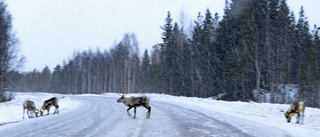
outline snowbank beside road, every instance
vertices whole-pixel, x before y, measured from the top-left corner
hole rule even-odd
[[[7,123],[17,122],[23,120],[23,103],[25,100],[29,100],[34,101],[35,104],[38,109],[42,106],[44,101],[50,98],[54,97],[58,97],[59,99],[58,103],[59,107],[60,113],[63,113],[65,111],[72,111],[72,109],[76,108],[79,106],[80,102],[77,101],[65,96],[61,94],[40,93],[35,93],[37,92],[31,93],[25,93],[13,92],[14,99],[10,101],[2,103],[0,103],[0,125]],[[56,107],[51,107],[50,112],[51,115],[54,111]],[[26,110],[25,113],[25,120],[28,119],[27,112]],[[46,110],[44,114],[48,113],[46,112]]]
[[[306,107],[303,125],[295,124],[296,120],[296,115],[292,118],[291,123],[287,123],[284,113],[290,106],[292,104],[280,104],[262,103],[248,102],[232,101],[234,102],[208,99],[192,97],[179,97],[162,94],[151,94],[147,93],[145,94],[128,94],[127,97],[134,96],[147,96],[151,98],[150,103],[152,107],[152,101],[162,102],[166,102],[172,104],[177,105],[184,108],[193,110],[194,111],[198,111],[210,117],[219,119],[219,115],[221,114],[230,116],[230,119],[221,119],[221,120],[229,123],[243,130],[252,130],[245,127],[243,122],[236,119],[231,119],[231,117],[235,117],[244,120],[250,121],[269,126],[275,128],[280,129],[292,135],[300,137],[311,136],[318,136],[320,133],[320,109],[308,107]],[[103,96],[118,97],[120,96],[117,94],[108,93]],[[258,130],[269,130],[267,129],[255,129]],[[282,109],[284,112],[281,112]],[[215,113],[212,112],[219,112]]]

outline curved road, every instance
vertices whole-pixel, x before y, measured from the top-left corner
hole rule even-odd
[[[137,118],[133,119],[127,116],[126,110],[127,108],[122,104],[116,102],[117,98],[109,97],[83,96],[68,96],[71,98],[78,100],[82,103],[80,107],[72,111],[66,111],[60,110],[60,114],[56,115],[50,115],[9,124],[0,127],[0,136],[6,137],[13,136],[17,137],[26,136],[32,136],[43,137],[52,136],[56,137],[60,136],[89,137],[93,136],[120,137],[179,137],[189,137],[226,136],[230,137],[234,136],[239,137],[245,137],[252,136],[229,124],[208,116],[198,111],[193,111],[177,105],[154,101],[150,100],[150,106],[152,107],[150,120],[145,118],[147,110],[143,107],[137,108]],[[133,114],[133,109],[129,111]]]

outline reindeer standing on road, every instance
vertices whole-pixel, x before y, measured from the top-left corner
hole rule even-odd
[[[150,98],[149,98],[145,96],[141,97],[137,97],[131,96],[130,98],[124,97],[126,96],[123,92],[123,95],[116,101],[119,103],[124,103],[124,105],[130,107],[127,110],[128,115],[131,116],[131,114],[129,112],[130,109],[133,108],[134,108],[134,117],[132,118],[136,118],[136,107],[140,107],[142,106],[146,108],[147,110],[148,108],[147,117],[148,118],[150,118],[151,108],[149,105]]]
[[[38,109],[36,109],[35,103],[33,101],[27,100],[23,103],[23,118],[24,120],[25,109],[27,109],[27,113],[28,117],[29,118],[34,116],[31,116],[31,112],[33,112],[37,118],[38,116]]]
[[[54,97],[49,99],[45,101],[44,101],[43,105],[40,111],[41,117],[46,109],[48,113],[46,114],[49,115],[49,111],[51,106],[55,106],[55,112],[53,114],[57,113],[58,115],[59,113],[58,98]]]

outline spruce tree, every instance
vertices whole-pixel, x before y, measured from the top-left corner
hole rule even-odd
[[[150,80],[152,73],[150,73],[151,69],[150,71],[150,58],[148,54],[148,50],[145,50],[142,60],[141,69],[141,73],[140,78],[141,76],[141,83],[140,83],[142,90],[146,91],[150,91],[150,87],[151,87],[150,83],[151,79]]]
[[[193,29],[192,42],[191,40],[192,46],[191,45],[192,55],[191,69],[192,75],[192,85],[193,89],[192,94],[194,96],[200,96],[200,92],[201,94],[203,91],[203,87],[202,78],[200,72],[200,54],[199,47],[200,47],[202,42],[201,42],[203,31],[202,33],[203,21],[203,17],[199,11],[197,18],[198,19],[194,21],[195,25]]]
[[[295,39],[294,52],[295,50],[293,57],[295,69],[294,71],[297,79],[299,79],[300,73],[301,75],[300,71],[302,67],[302,64],[306,58],[306,56],[305,56],[309,50],[311,46],[311,36],[309,32],[309,25],[307,19],[306,19],[303,7],[301,5],[301,9],[299,13],[299,18],[296,27],[295,35]]]
[[[173,31],[172,20],[170,12],[168,12],[168,14],[165,20],[165,23],[163,27],[160,28],[164,31],[162,34],[163,43],[159,45],[161,46],[160,51],[160,62],[161,60],[160,66],[161,76],[162,74],[163,78],[161,81],[162,85],[166,86],[164,88],[164,89],[167,93],[172,94],[173,94],[174,91],[173,86],[173,69],[170,68],[174,66],[172,66],[174,62],[173,56],[174,56],[174,49],[172,42],[173,42],[172,39]]]
[[[64,81],[62,74],[62,69],[60,65],[57,65],[54,69],[53,74],[52,72],[51,87],[52,91],[50,92],[57,93],[62,93],[64,88],[63,89],[64,85],[63,81]]]
[[[49,68],[48,67],[47,65],[42,71],[41,74],[41,78],[40,78],[42,86],[41,85],[42,92],[49,92],[50,90],[50,86],[51,80],[50,82],[51,78],[51,72]]]

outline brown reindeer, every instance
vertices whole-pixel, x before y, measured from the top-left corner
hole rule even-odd
[[[58,98],[54,97],[49,99],[45,101],[44,101],[43,105],[40,111],[41,117],[46,109],[48,113],[46,114],[49,115],[49,111],[51,106],[55,106],[55,112],[53,114],[57,113],[58,115],[59,113]]]
[[[305,108],[305,104],[304,102],[300,102],[296,101],[297,102],[293,102],[291,106],[285,114],[285,116],[287,120],[288,124],[291,120],[291,116],[292,118],[296,112],[297,114],[297,122],[295,123],[299,123],[300,121],[300,111],[302,114],[302,119],[301,124],[303,124],[304,114]]]
[[[27,100],[23,103],[23,118],[24,120],[25,109],[27,109],[27,114],[29,119],[30,118],[34,116],[31,116],[31,112],[33,112],[37,118],[38,116],[38,109],[36,109],[35,104],[33,101]]]
[[[149,103],[150,99],[145,96],[141,97],[135,97],[133,96],[129,98],[126,98],[124,92],[123,95],[116,101],[119,103],[124,103],[124,105],[130,107],[127,110],[128,115],[131,116],[131,114],[129,112],[130,109],[133,108],[134,108],[134,117],[132,118],[136,118],[136,107],[138,107],[142,106],[146,108],[147,110],[148,108],[147,117],[148,118],[150,118],[151,108],[149,105]]]

